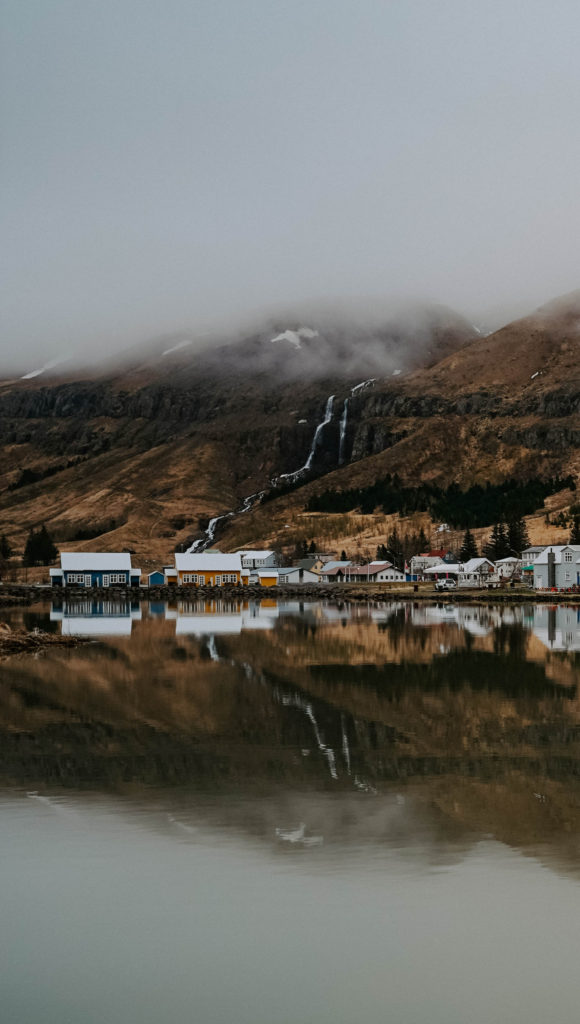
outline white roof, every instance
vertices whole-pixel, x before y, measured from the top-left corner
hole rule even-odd
[[[476,571],[484,564],[488,564],[493,566],[493,563],[488,559],[484,557],[476,557],[478,558],[473,558],[464,563],[462,569],[463,572],[472,573]]]
[[[334,569],[339,568],[343,568],[352,565],[352,561],[344,561],[330,560],[325,562],[321,573],[324,574]]]
[[[257,572],[258,577],[265,577],[278,576],[278,569],[273,567],[272,568],[268,568],[261,570]]]
[[[565,551],[571,551],[573,555],[573,561],[580,562],[580,546],[568,544],[568,545],[557,546],[553,545],[545,548],[534,561],[534,565],[543,564],[547,564],[548,560],[548,554],[553,552],[555,563],[560,564],[562,561],[562,556]]]
[[[499,559],[496,562],[496,564],[500,564],[516,562],[520,561],[520,559],[519,559],[514,556],[510,556],[505,558]]]
[[[425,574],[431,573],[434,574],[438,572],[441,573],[445,573],[458,574],[459,572],[464,570],[464,568],[461,564],[455,563],[455,564],[440,562],[439,564],[429,567],[424,570]]]
[[[257,560],[266,558],[274,554],[274,550],[260,550],[244,549],[237,552],[238,555],[243,558],[251,558]]]
[[[239,553],[234,554],[210,553],[175,553],[175,562],[177,571],[182,572],[241,572],[241,557]]]
[[[75,572],[92,571],[131,571],[131,555],[127,553],[112,553],[104,552],[100,553],[86,552],[61,552],[60,557],[62,570]]]

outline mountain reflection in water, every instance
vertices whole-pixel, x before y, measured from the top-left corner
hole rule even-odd
[[[399,603],[351,606],[310,602],[130,602],[111,599],[54,602],[51,608],[15,609],[3,616],[11,623],[96,638],[95,644],[4,662],[0,698],[0,778],[5,788],[24,788],[41,798],[71,790],[100,791],[160,802],[173,829],[195,828],[201,817],[213,826],[259,835],[283,848],[312,849],[323,844],[380,843],[404,830],[430,835],[429,846],[461,851],[485,834],[575,872],[580,861],[577,837],[580,824],[580,726],[578,692],[580,625],[576,609],[530,605],[510,607]]]

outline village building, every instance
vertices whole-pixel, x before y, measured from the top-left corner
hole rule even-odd
[[[178,586],[227,586],[247,584],[249,575],[248,570],[243,571],[240,554],[224,554],[220,552],[213,552],[193,553],[175,553],[175,567]]]
[[[446,579],[454,580],[460,586],[469,586],[476,587],[487,586],[498,581],[498,577],[496,573],[494,563],[483,557],[471,559],[464,563],[447,563],[442,561],[435,565],[425,569],[423,574],[426,578],[435,580]]]
[[[376,583],[385,582],[405,582],[405,574],[396,568],[393,564],[387,561],[374,561],[364,565],[357,566],[351,565],[347,568],[345,581],[361,583],[368,582]]]
[[[486,557],[477,557],[469,560],[461,565],[459,576],[459,585],[468,586],[484,586],[498,579],[494,563]]]
[[[275,568],[271,568],[262,570],[257,573],[259,585],[263,587],[270,587],[278,585],[279,575],[279,570]]]
[[[552,545],[543,549],[531,564],[533,565],[534,589],[550,589],[561,590],[568,589],[574,586],[580,586],[580,545]]]
[[[339,561],[329,560],[319,570],[320,581],[324,583],[337,582],[344,582],[347,568],[353,563],[350,561]]]
[[[521,579],[522,571],[525,564],[523,560],[514,556],[510,556],[496,561],[496,570],[501,580],[517,580]]]
[[[443,562],[454,562],[453,553],[445,549],[438,549],[412,556],[408,564],[409,575],[412,580],[422,579],[426,569],[431,568]]]
[[[319,574],[309,569],[304,569],[299,562],[299,565],[280,568],[278,570],[278,579],[280,584],[299,584],[316,583],[320,582],[320,578]]]
[[[268,568],[277,567],[279,562],[277,553],[273,550],[248,550],[244,549],[235,553],[241,556],[242,568],[252,571]]]
[[[49,570],[51,586],[60,587],[104,588],[115,587],[140,587],[141,570],[131,566],[131,555],[127,553],[61,552],[60,557],[61,567]]]
[[[167,578],[164,571],[160,570],[156,570],[151,572],[147,575],[147,582],[149,587],[158,586],[162,586],[166,584]]]
[[[521,554],[521,558],[525,563],[529,563],[535,561],[540,554],[546,549],[546,545],[532,545],[523,550]]]

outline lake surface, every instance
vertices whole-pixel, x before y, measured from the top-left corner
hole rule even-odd
[[[576,608],[525,605],[513,608],[401,603],[349,606],[293,602],[130,604],[114,599],[2,610],[0,618],[14,625],[91,637],[93,643],[0,664],[0,1019],[8,1024],[230,1024],[424,1024],[557,1024],[578,1019],[580,922],[580,625]]]

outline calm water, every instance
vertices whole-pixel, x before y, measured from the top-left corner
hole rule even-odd
[[[513,609],[413,604],[346,607],[264,601],[242,607],[224,604],[137,605],[81,603],[1,612],[11,624],[90,636],[91,645],[1,663],[0,677],[0,1020],[9,1024],[182,1024],[327,1024],[461,1024],[567,1022],[578,1020],[580,920],[580,623],[575,609],[526,606]]]

